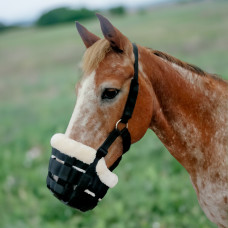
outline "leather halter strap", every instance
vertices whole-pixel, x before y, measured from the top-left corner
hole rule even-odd
[[[128,121],[132,116],[136,102],[138,93],[138,86],[139,88],[138,79],[138,49],[136,45],[136,44],[133,43],[133,51],[135,59],[134,66],[134,76],[132,79],[129,92],[127,101],[125,105],[125,107],[121,120],[121,122],[127,124]]]
[[[116,139],[116,138],[120,136],[122,137],[123,149],[123,154],[129,150],[130,149],[131,141],[131,137],[127,127],[128,120],[131,118],[133,113],[137,98],[139,86],[138,81],[138,50],[137,46],[133,42],[133,51],[135,60],[134,63],[134,75],[131,81],[128,97],[125,106],[122,117],[121,118],[117,123],[115,128],[109,135],[104,142],[99,148],[97,151],[96,157],[99,158],[106,156],[109,148]],[[110,170],[112,170],[117,166],[121,159],[121,156],[110,168]],[[118,130],[117,126],[119,122],[124,123],[125,127],[120,131],[121,130]]]

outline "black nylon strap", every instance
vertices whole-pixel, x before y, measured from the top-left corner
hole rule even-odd
[[[68,166],[57,161],[56,160],[56,159],[51,158],[49,164],[49,169],[48,171],[52,174],[56,176],[62,180],[69,183],[73,184],[74,183],[78,180],[79,180],[83,173],[74,168]],[[81,168],[80,166],[79,168]]]
[[[115,128],[109,135],[104,142],[99,148],[97,151],[96,157],[99,158],[103,157],[107,155],[108,151],[109,148],[116,139],[116,138],[120,136],[122,137],[123,149],[123,153],[127,152],[129,150],[131,143],[131,137],[129,132],[127,128],[122,129],[124,130],[119,131],[119,130]]]
[[[87,169],[89,165],[85,163],[84,163],[81,161],[76,159],[76,158],[68,156],[68,155],[62,153],[56,149],[54,148],[52,148],[52,155],[53,155],[57,158],[64,162],[64,164],[65,164],[71,167],[71,166],[75,166],[85,170],[86,169]]]
[[[108,154],[108,149],[116,139],[119,135],[120,137],[120,132],[119,130],[115,128],[109,135],[104,142],[99,148],[97,151],[96,157],[100,158],[106,156],[107,152]]]
[[[64,195],[65,191],[65,190],[64,186],[63,186],[59,184],[54,180],[48,176],[47,177],[47,187],[53,191],[55,193],[62,195]]]
[[[56,160],[56,159],[51,158],[49,164],[49,172],[53,173],[52,174],[57,176],[61,178],[62,180],[67,181],[69,175],[70,175],[72,168],[68,166],[64,165],[61,163],[57,161]]]
[[[59,159],[59,160],[63,161],[63,162],[68,164],[70,166],[74,165],[76,159],[65,154],[61,153],[56,149],[54,148],[52,148],[52,155],[53,155]]]
[[[130,148],[131,144],[131,137],[129,132],[127,128],[124,128],[121,132],[122,141],[123,147],[123,154],[127,152]],[[122,158],[122,156],[120,156],[113,164],[109,169],[111,170],[109,171],[112,171],[117,167],[120,162]]]
[[[130,148],[131,144],[131,137],[129,132],[127,128],[124,128],[121,132],[122,141],[123,147],[123,154],[127,152]]]
[[[139,85],[138,82],[138,50],[137,46],[133,42],[133,50],[135,59],[134,64],[134,75],[131,82],[128,97],[125,106],[123,114],[121,118],[121,122],[125,124],[127,124],[128,121],[132,116],[136,102],[137,98]],[[120,131],[116,128],[111,132],[104,142],[99,148],[97,151],[96,157],[99,158],[104,157],[107,155],[108,151],[109,148],[116,139],[118,137],[121,135],[122,139],[123,147],[123,153],[127,152],[129,150],[131,143],[131,136],[126,126],[125,128]],[[121,159],[121,158],[115,162],[111,168],[112,169],[117,166],[117,163],[119,163]]]
[[[138,82],[138,49],[136,45],[136,44],[133,43],[133,50],[135,58],[134,67],[134,76],[131,82],[130,88],[127,101],[125,106],[123,114],[121,120],[121,122],[126,124],[128,121],[132,116],[137,98],[139,85]]]

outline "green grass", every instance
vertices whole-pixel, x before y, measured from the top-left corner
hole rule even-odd
[[[54,198],[45,186],[45,181],[50,153],[49,141],[52,135],[57,132],[64,132],[71,115],[75,101],[74,86],[81,74],[78,66],[84,50],[82,43],[73,23],[65,25],[47,28],[32,28],[8,31],[0,34],[0,141],[1,145],[0,160],[0,227],[5,228],[72,227],[115,228],[162,227],[160,228],[195,227],[210,228],[215,227],[205,216],[199,206],[187,173],[181,166],[165,149],[161,143],[152,132],[148,132],[140,142],[133,145],[131,149],[124,157],[116,172],[119,176],[119,183],[115,188],[110,190],[102,202],[94,210],[84,214],[67,207]],[[227,1],[215,1],[155,9],[147,13],[109,19],[134,42],[167,52],[176,57],[194,64],[209,72],[220,74],[224,78],[228,78],[227,52],[228,28]],[[87,28],[101,36],[98,20],[84,23]]]

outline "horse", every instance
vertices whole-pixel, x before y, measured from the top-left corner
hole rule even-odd
[[[182,61],[163,52],[137,45],[138,51],[138,76],[139,90],[133,114],[127,125],[131,138],[131,144],[140,140],[149,128],[155,133],[171,154],[188,172],[200,205],[207,217],[220,228],[228,228],[228,160],[227,156],[228,146],[228,83],[215,75],[210,74],[195,66]],[[97,14],[104,38],[102,39],[89,31],[77,21],[76,26],[86,48],[82,63],[83,77],[76,86],[77,101],[71,118],[65,133],[66,137],[95,149],[96,150],[108,136],[117,123],[121,129],[125,124],[118,122],[121,118],[128,95],[131,81],[134,74],[134,64],[135,58],[130,40],[122,33],[104,16]],[[104,158],[107,167],[110,168],[121,156],[123,152],[122,140],[120,136],[110,147],[108,153]]]

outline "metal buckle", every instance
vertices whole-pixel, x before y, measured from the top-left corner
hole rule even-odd
[[[115,127],[118,131],[118,126],[120,122],[121,124],[122,119],[121,119],[117,121]],[[125,127],[128,128],[128,123],[127,124],[126,122]],[[124,124],[123,122],[122,124]]]

